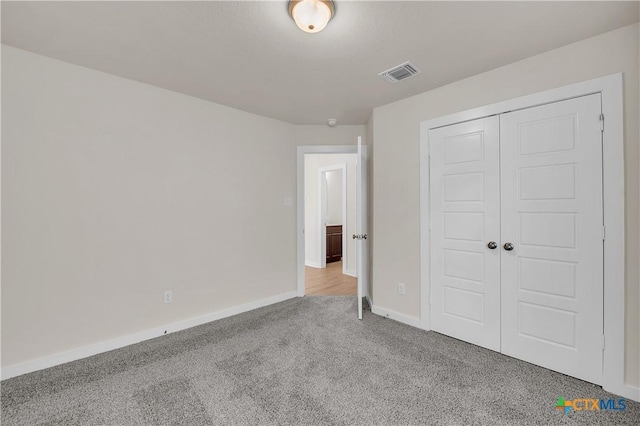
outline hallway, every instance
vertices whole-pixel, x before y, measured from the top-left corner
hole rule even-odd
[[[325,269],[316,268],[305,266],[305,295],[309,296],[316,295],[347,296],[355,296],[357,293],[357,278],[342,274],[343,263],[340,261],[338,262],[328,263]]]

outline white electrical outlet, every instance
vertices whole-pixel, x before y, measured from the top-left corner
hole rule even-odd
[[[293,206],[292,205],[292,197],[285,197],[284,200],[284,206],[289,207]]]
[[[403,295],[405,295],[405,284],[403,283],[398,283],[398,289],[397,287],[398,294]]]
[[[167,304],[172,302],[172,291],[165,291],[164,294],[164,303]]]

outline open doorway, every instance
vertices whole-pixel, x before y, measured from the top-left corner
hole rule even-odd
[[[355,233],[356,211],[356,169],[357,153],[311,153],[304,156],[304,265],[304,295],[336,295],[355,296],[357,292],[356,265],[356,241],[348,237]]]

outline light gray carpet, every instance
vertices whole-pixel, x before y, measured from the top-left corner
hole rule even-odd
[[[431,424],[640,424],[640,404],[629,401],[625,412],[572,412],[565,415],[554,408],[557,398],[607,398],[614,397],[596,386],[431,332],[425,332],[367,313],[363,321],[356,320],[355,297],[306,297],[292,300],[97,356],[4,381],[1,388],[2,425],[157,425],[258,424],[373,424],[378,425]]]

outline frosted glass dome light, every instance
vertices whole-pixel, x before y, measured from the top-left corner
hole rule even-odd
[[[333,1],[325,0],[291,0],[289,3],[289,13],[299,28],[304,31],[310,33],[316,33],[322,31],[335,14],[335,7]]]

